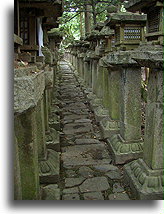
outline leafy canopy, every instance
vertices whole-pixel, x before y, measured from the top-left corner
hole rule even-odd
[[[84,36],[85,32],[85,12],[89,12],[91,15],[91,19],[87,21],[89,21],[91,26],[99,22],[104,22],[106,19],[107,11],[107,7],[111,5],[111,4],[119,6],[123,0],[64,0],[64,11],[63,15],[60,19],[60,28],[64,33],[64,38],[63,42],[65,46],[71,43],[76,39],[80,39],[81,36]],[[86,11],[86,5],[89,5],[89,11]]]

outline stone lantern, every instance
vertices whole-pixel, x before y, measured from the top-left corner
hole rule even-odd
[[[89,42],[90,44],[89,48],[86,52],[84,60],[88,62],[89,67],[88,71],[85,71],[89,74],[85,74],[89,77],[85,77],[88,79],[88,84],[89,88],[93,89],[93,84],[94,86],[93,81],[94,71],[96,70],[97,62],[100,57],[101,56],[96,56],[95,51],[95,50],[97,43],[97,36],[99,33],[99,31],[97,30],[93,30],[85,39],[85,41]]]
[[[144,2],[140,0],[137,1],[131,0],[127,6],[126,4],[126,8],[131,11],[143,11],[147,12],[147,31],[146,35],[147,41],[145,44],[141,44],[139,48],[135,50],[135,55],[133,55],[133,58],[140,66],[149,68],[150,72],[149,73],[147,103],[146,107],[145,130],[143,149],[143,158],[133,161],[129,163],[124,166],[124,178],[125,180],[133,191],[133,194],[139,199],[143,199],[156,200],[163,199],[163,185],[164,172],[163,159],[163,34],[161,30],[163,26],[163,22],[161,19],[163,11],[162,5],[163,5],[162,1],[151,1],[149,0]]]
[[[84,61],[86,50],[85,41],[81,41],[81,40],[76,44],[77,50],[77,59],[76,68],[78,72],[81,79],[81,83],[83,83],[84,79],[84,72],[85,74],[84,69]]]
[[[109,18],[106,23],[110,28],[115,30],[115,45],[116,51],[111,52],[100,60],[100,63],[104,69],[103,74],[103,102],[104,106],[108,109],[109,114],[109,118],[105,118],[100,121],[100,126],[102,130],[103,137],[107,139],[108,144],[112,152],[113,157],[116,164],[122,164],[130,160],[135,159],[142,157],[143,152],[142,147],[143,141],[141,135],[141,68],[132,58],[135,52],[134,50],[138,47],[140,42],[144,40],[144,25],[146,25],[146,15],[135,14],[131,13],[124,13],[113,13],[109,14]]]
[[[100,32],[99,35],[100,38],[104,38],[105,42],[105,54],[113,50],[114,50],[115,42],[114,35],[114,31],[112,28],[111,30],[109,26],[104,26]]]
[[[110,14],[107,22],[107,27],[109,24],[111,28],[114,29],[115,33],[115,45],[117,49],[122,50],[130,50],[134,49],[139,46],[140,41],[143,41],[144,37],[144,28],[146,21],[146,15],[142,15],[135,13],[136,14],[129,12],[120,12],[118,13],[112,13]]]
[[[155,41],[162,45],[163,43],[163,1],[161,0],[149,0],[147,1],[129,1],[125,6],[128,10],[129,11],[133,12],[135,11],[139,11],[142,13],[148,14],[147,15],[147,24],[146,26],[147,28],[145,36],[147,41]]]

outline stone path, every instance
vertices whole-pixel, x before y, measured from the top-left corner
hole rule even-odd
[[[85,95],[83,92],[75,75],[67,62],[61,62],[60,66],[61,72],[59,90],[61,125],[62,130],[60,139],[61,147],[61,167],[60,180],[58,187],[54,185],[49,187],[45,187],[45,191],[50,192],[50,189],[55,188],[55,196],[57,200],[130,200],[122,184],[122,173],[120,169],[112,164],[112,161],[107,148],[106,143],[101,140],[98,126],[97,125],[93,114],[90,109],[89,104]],[[47,199],[54,199],[53,194]],[[59,195],[59,189],[60,191],[60,198]]]

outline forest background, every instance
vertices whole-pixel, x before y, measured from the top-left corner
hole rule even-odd
[[[119,11],[124,10],[123,7],[123,2],[125,2],[125,0],[64,0],[64,11],[63,15],[60,19],[59,21],[60,25],[59,24],[59,29],[54,29],[51,31],[59,31],[63,36],[63,46],[66,47],[75,40],[78,40],[83,37],[90,33],[95,25],[100,22],[104,22],[107,18],[108,7],[112,5],[117,6],[118,10]]]

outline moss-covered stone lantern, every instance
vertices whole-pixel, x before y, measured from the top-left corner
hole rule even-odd
[[[146,36],[147,42],[141,44],[135,51],[135,55],[133,55],[133,59],[142,67],[146,67],[149,68],[149,76],[147,89],[147,95],[145,123],[145,128],[143,148],[143,158],[127,163],[124,167],[124,179],[128,184],[133,191],[133,195],[138,199],[151,200],[162,200],[164,197],[164,176],[163,153],[163,111],[164,107],[163,98],[163,34],[162,30],[163,26],[163,22],[162,18],[163,14],[163,1],[151,0],[144,1],[140,0],[130,0],[126,8],[131,11],[137,11],[146,12],[148,17],[147,24],[147,31]]]
[[[145,1],[141,0],[131,0],[133,1],[129,1],[125,6],[127,10],[132,12],[136,11],[140,11],[140,13],[144,13],[147,14],[147,23],[146,28],[147,26],[147,31],[145,35],[147,41],[158,41],[158,43],[162,45],[163,43],[163,4],[163,0],[149,0]]]
[[[146,24],[146,15],[141,15],[137,13],[125,12],[120,12],[118,13],[112,13],[108,15],[108,19],[106,23],[107,27],[109,24],[111,28],[115,30],[115,45],[117,49],[126,50],[131,50],[136,48],[141,43],[139,42],[144,40],[144,28]]]
[[[112,28],[111,30],[109,26],[104,26],[100,32],[100,37],[103,37],[105,40],[105,53],[107,53],[113,50],[114,50],[115,44],[114,31]]]

